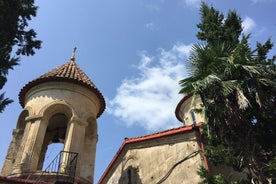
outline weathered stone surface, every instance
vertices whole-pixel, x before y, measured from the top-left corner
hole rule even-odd
[[[201,108],[202,102],[199,96],[193,99],[192,96],[185,96],[178,104],[175,111],[175,114],[178,120],[182,122],[185,125],[190,125],[196,123],[205,122],[204,118],[200,113],[196,113],[195,114],[194,109],[198,109]]]
[[[37,177],[32,173],[41,173],[41,171],[48,145],[59,142],[64,144],[64,151],[78,153],[78,158],[75,175],[75,182],[82,184],[93,183],[94,177],[94,173],[96,144],[98,139],[96,118],[103,112],[105,105],[104,99],[101,94],[90,80],[81,70],[73,60],[27,84],[22,90],[20,94],[21,104],[25,107],[19,116],[16,128],[14,130],[13,135],[1,173],[2,176],[7,176],[15,178],[27,178],[31,176]],[[65,165],[69,160],[61,157],[62,164]],[[62,165],[58,168],[60,172],[66,169]],[[48,173],[49,177],[53,178],[52,173]],[[47,178],[47,173],[42,176]]]
[[[198,183],[200,179],[196,172],[201,165],[204,165],[202,155],[200,151],[199,131],[193,130],[192,131],[166,136],[149,140],[126,144],[119,156],[109,169],[105,177],[99,183],[127,183],[131,182],[139,184],[146,183],[157,183],[160,181],[164,181],[163,183],[169,184],[182,183]],[[193,153],[195,153],[189,158],[186,157]]]

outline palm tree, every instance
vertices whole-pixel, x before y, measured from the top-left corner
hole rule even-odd
[[[268,183],[269,171],[269,161],[276,156],[276,152],[275,139],[267,141],[272,144],[270,148],[264,144],[263,138],[269,130],[271,135],[268,137],[275,137],[276,132],[275,121],[275,113],[276,109],[269,111],[274,113],[270,119],[263,115],[268,113],[269,106],[275,102],[275,67],[274,61],[265,62],[269,48],[265,50],[260,60],[260,51],[272,42],[268,41],[265,45],[259,45],[255,51],[251,51],[248,42],[249,36],[242,38],[240,42],[234,45],[223,41],[210,44],[194,44],[191,54],[187,62],[187,66],[190,77],[180,81],[181,89],[180,93],[187,94],[192,94],[193,97],[200,96],[202,103],[202,108],[196,111],[203,113],[206,120],[205,134],[207,147],[206,148],[206,154],[211,162],[215,164],[226,164],[239,171],[246,171],[251,180],[257,183]],[[274,72],[272,67],[267,67],[268,63],[274,67]],[[270,89],[265,91],[262,89]]]

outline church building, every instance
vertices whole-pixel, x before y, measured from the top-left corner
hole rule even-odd
[[[202,117],[198,114],[193,113],[193,109],[200,106],[200,98],[195,99],[193,104],[191,105],[192,98],[190,96],[186,96],[177,105],[175,113],[178,120],[185,124],[181,127],[172,129],[144,136],[131,138],[126,138],[106,170],[97,184],[115,183],[122,184],[141,184],[152,183],[159,184],[164,183],[168,184],[187,183],[187,184],[200,182],[201,180],[197,173],[200,167],[202,166],[209,170],[207,159],[203,154],[204,147],[200,127],[203,121]]]
[[[23,109],[18,118],[17,124],[12,133],[12,139],[1,172],[0,183],[45,183],[90,184],[94,182],[94,173],[96,146],[98,138],[97,127],[97,119],[104,111],[106,105],[103,95],[89,78],[78,66],[75,61],[74,52],[70,61],[31,81],[22,88],[19,94],[20,103]],[[126,138],[123,143],[98,182],[100,184],[131,184],[164,183],[168,184],[183,183],[197,183],[201,180],[197,174],[198,169],[202,166],[209,170],[207,160],[203,155],[204,148],[200,126],[204,121],[202,116],[194,113],[193,109],[201,104],[200,98],[193,99],[189,96],[185,96],[178,104],[175,111],[176,118],[183,123],[181,127],[133,138]],[[43,170],[43,165],[48,146],[53,143],[63,143],[63,149],[57,157],[51,162],[47,168]]]

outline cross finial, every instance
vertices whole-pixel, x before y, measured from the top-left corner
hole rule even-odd
[[[75,53],[77,48],[75,46],[71,57],[72,62],[73,61],[75,61]]]

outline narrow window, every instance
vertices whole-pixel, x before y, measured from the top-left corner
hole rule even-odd
[[[192,123],[195,124],[196,124],[196,120],[194,112],[190,112],[192,120]]]
[[[131,169],[128,169],[128,184],[131,184]]]

